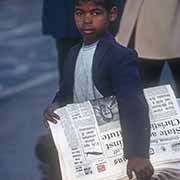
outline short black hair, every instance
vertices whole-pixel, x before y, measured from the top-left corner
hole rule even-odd
[[[75,0],[75,5],[78,5],[82,2],[89,2],[87,1],[93,2],[98,5],[102,6],[103,7],[104,7],[109,13],[111,9],[115,6],[117,7],[118,6],[117,1],[118,0]]]

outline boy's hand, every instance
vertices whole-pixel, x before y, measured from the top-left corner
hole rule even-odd
[[[52,103],[54,104],[49,105],[45,110],[43,114],[44,118],[44,121],[43,119],[45,127],[48,128],[49,126],[48,121],[52,122],[56,124],[57,122],[56,118],[57,119],[59,120],[60,118],[55,112],[54,114],[54,110],[58,108],[59,107],[56,103]]]
[[[132,179],[133,176],[132,175],[133,170],[136,176],[137,180],[148,180],[150,179],[154,172],[154,170],[152,165],[149,159],[141,158],[143,157],[133,157],[129,159],[128,158],[127,170],[127,174],[130,180],[131,179]]]

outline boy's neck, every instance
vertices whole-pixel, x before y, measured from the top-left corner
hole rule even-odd
[[[98,40],[96,41],[91,42],[93,43],[87,43],[83,42],[83,46],[85,47],[89,47],[95,45],[100,41]]]
[[[83,43],[85,44],[83,45],[90,45],[95,43],[99,41],[107,32],[106,30],[105,32],[95,38],[90,40],[91,39],[84,39]]]
[[[97,39],[93,41],[85,41],[84,39],[83,44],[86,46],[88,46],[93,44],[97,42],[98,41],[100,40],[98,39]]]

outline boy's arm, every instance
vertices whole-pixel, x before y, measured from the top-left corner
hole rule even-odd
[[[138,180],[148,180],[152,176],[153,172],[153,168],[149,160],[150,131],[150,124],[148,106],[144,96],[143,90],[139,76],[137,65],[137,55],[134,51],[130,50],[121,60],[117,59],[112,64],[111,70],[112,72],[112,84],[117,100],[119,108],[122,131],[123,140],[124,144],[124,156],[128,159],[127,170],[127,174],[131,179],[132,175],[133,170],[134,171]]]
[[[63,84],[62,82],[61,90],[58,91],[55,96],[51,104],[49,105],[48,106],[45,110],[43,114],[44,118],[43,120],[45,127],[49,127],[48,121],[52,122],[56,124],[58,122],[56,121],[60,119],[60,117],[55,113],[53,112],[58,108],[62,107],[69,103],[72,103],[72,96],[67,94],[64,88]]]
[[[134,157],[135,156],[149,158],[150,133],[150,127],[149,112],[147,103],[144,96],[143,90],[139,76],[137,64],[137,54],[132,50],[128,50],[129,52],[120,60],[116,58],[112,65],[112,84],[117,100],[119,108],[121,124],[124,144],[124,154],[126,158]]]
[[[73,102],[73,89],[74,81],[73,83],[74,76],[73,78],[74,73],[73,73],[75,66],[75,60],[76,59],[72,58],[74,53],[74,48],[71,48],[67,56],[67,60],[66,58],[63,71],[63,78],[60,87],[59,91],[56,94],[53,100],[53,104],[55,101],[58,105],[59,103],[59,107],[62,107],[68,104]]]
[[[54,111],[58,108],[65,106],[67,104],[72,103],[73,99],[73,83],[71,81],[70,73],[68,72],[70,68],[68,67],[72,67],[66,62],[70,62],[66,58],[63,76],[64,77],[61,83],[60,89],[56,94],[52,102],[45,110],[43,114],[44,118],[44,123],[46,127],[50,127],[48,125],[48,121],[50,121],[54,123],[57,123],[57,119],[60,119],[57,114],[54,113]],[[69,58],[70,54],[70,52],[68,55]]]

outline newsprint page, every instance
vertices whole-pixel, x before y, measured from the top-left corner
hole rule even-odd
[[[127,180],[126,171],[126,160],[123,156],[123,146],[120,123],[116,99],[115,97],[109,97],[77,104],[70,104],[62,108],[56,110],[56,113],[61,117],[57,124],[50,123],[50,127],[56,147],[58,152],[63,180]],[[151,133],[150,156],[151,161],[154,167],[157,171],[163,168],[168,168],[180,169],[180,109],[173,91],[170,85],[165,85],[144,89],[144,93],[150,108]]]

